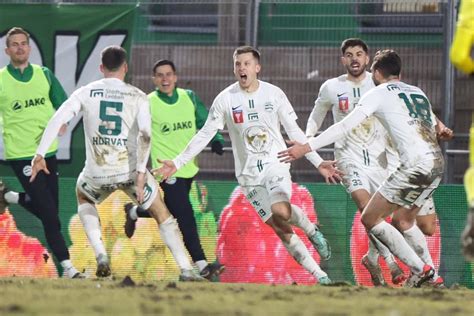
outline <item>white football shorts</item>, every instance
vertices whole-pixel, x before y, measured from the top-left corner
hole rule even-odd
[[[271,205],[280,202],[286,202],[290,203],[291,195],[291,189],[292,185],[290,171],[286,168],[280,168],[276,167],[270,167],[267,171],[262,184],[257,186],[246,186],[241,188],[246,197],[262,220],[264,223],[272,216]]]
[[[89,198],[93,203],[99,204],[107,198],[112,193],[117,190],[121,190],[129,196],[134,201],[138,203],[136,199],[136,191],[135,178],[129,180],[124,182],[107,184],[99,184],[86,176],[85,177],[82,171],[77,180],[76,188]],[[146,182],[144,188],[144,202],[140,205],[145,209],[149,208],[159,192],[158,185],[151,173],[147,169],[146,174]]]
[[[380,186],[387,177],[388,175],[386,169],[363,166],[352,161],[348,160],[343,160],[336,163],[339,170],[343,172],[342,181],[344,186],[349,194],[357,190],[362,189],[366,190],[369,194],[373,194]]]

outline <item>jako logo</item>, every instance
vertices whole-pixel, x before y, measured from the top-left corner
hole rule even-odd
[[[90,92],[90,97],[103,97],[104,95],[104,90],[102,89],[91,89]]]
[[[170,133],[170,124],[165,122],[160,125],[160,130],[162,134],[166,135]]]
[[[12,109],[14,112],[18,112],[22,111],[23,107],[21,103],[22,102],[18,100],[14,100],[16,101],[13,101],[12,105]]]

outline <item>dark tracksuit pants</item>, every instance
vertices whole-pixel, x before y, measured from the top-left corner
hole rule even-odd
[[[193,209],[189,197],[193,178],[176,178],[176,182],[173,184],[169,184],[165,182],[159,183],[164,192],[164,201],[170,212],[177,220],[180,229],[183,236],[183,240],[186,247],[194,262],[201,260],[207,260],[201,245]],[[150,217],[149,213],[138,206],[137,213],[139,217]]]
[[[57,161],[55,156],[45,159],[50,175],[40,172],[33,183],[30,183],[31,167],[31,160],[18,160],[10,161],[10,164],[22,186],[26,193],[20,193],[19,204],[40,219],[42,223],[46,239],[51,251],[59,262],[70,258],[68,249],[61,232],[61,226],[59,217],[58,182],[57,165]]]

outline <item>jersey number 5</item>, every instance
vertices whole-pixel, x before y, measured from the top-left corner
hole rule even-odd
[[[115,136],[120,134],[122,129],[122,118],[118,115],[111,114],[107,114],[107,108],[115,109],[116,112],[122,112],[123,107],[123,103],[119,102],[100,101],[100,118],[104,125],[99,125],[99,133],[103,135]]]

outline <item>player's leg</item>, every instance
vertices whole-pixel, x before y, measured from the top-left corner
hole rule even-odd
[[[320,230],[318,224],[312,223],[302,209],[298,205],[291,204],[291,214],[288,223],[295,226],[300,228],[303,230],[315,249],[317,250],[322,260],[329,260],[331,256],[331,249],[329,243]]]
[[[90,245],[94,252],[97,263],[96,276],[99,277],[106,277],[111,275],[110,262],[102,238],[101,227],[99,215],[96,207],[96,203],[100,203],[111,193],[103,192],[81,173],[78,178],[76,188],[76,193],[78,204],[78,213]]]
[[[12,162],[13,169],[25,192],[31,199],[31,205],[35,215],[41,220],[43,227],[47,243],[53,254],[61,265],[64,270],[63,276],[73,278],[82,278],[83,276],[74,267],[70,259],[69,251],[67,247],[63,236],[61,232],[61,225],[59,217],[59,212],[57,200],[57,195],[53,197],[53,192],[50,191],[48,177],[57,177],[57,165],[55,157],[45,159],[51,174],[47,176],[44,172],[39,173],[35,181],[30,182],[31,166],[29,161],[18,161]]]
[[[432,197],[431,197],[425,201],[418,212],[415,219],[416,227],[403,231],[404,236],[408,243],[425,263],[435,268],[435,273],[429,281],[429,284],[436,287],[444,287],[444,281],[442,277],[438,275],[438,273],[432,259],[427,243],[426,236],[432,236],[436,231],[437,225],[436,223],[437,219],[434,202]]]
[[[425,264],[408,244],[404,238],[398,230],[383,220],[400,206],[399,205],[389,202],[378,190],[370,200],[363,212],[361,219],[369,234],[369,237],[375,239],[388,247],[390,251],[409,267],[413,274],[419,278],[413,286],[417,286],[426,281],[432,276],[434,272],[433,268]],[[411,211],[416,210],[413,207]]]
[[[361,213],[370,200],[371,193],[376,191],[377,189],[387,176],[387,170],[379,168],[369,168],[365,166],[360,166],[352,161],[343,161],[338,164],[344,174],[343,179],[343,183],[347,190],[351,195],[351,197],[357,206]],[[374,239],[369,238],[368,245],[368,252],[362,258],[361,263],[369,272],[374,286],[382,286],[386,285],[379,263],[379,254],[383,257],[389,268],[392,276],[392,282],[397,284],[406,279],[403,272],[396,262],[394,257],[386,246]]]
[[[178,225],[182,233],[185,246],[194,262],[198,268],[201,276],[211,279],[212,277],[221,273],[226,268],[217,262],[208,264],[204,251],[202,247],[192,206],[189,197],[190,192],[193,181],[193,178],[176,178],[176,182],[173,183],[168,181],[160,183],[160,185],[164,192],[164,201],[170,212],[178,221]]]
[[[158,223],[160,234],[164,242],[171,252],[181,270],[180,280],[185,281],[202,281],[207,280],[194,273],[193,268],[189,260],[182,240],[180,231],[176,220],[169,211],[159,193],[158,185],[152,175],[147,170],[147,181],[145,185],[145,200],[143,201],[142,208],[148,210],[150,214],[156,221]],[[135,196],[135,187],[129,191],[125,191],[128,195]]]
[[[299,237],[294,232],[291,226],[288,222],[291,216],[291,209],[289,201],[291,194],[291,182],[283,187],[284,188],[273,186],[269,188],[273,188],[270,194],[265,186],[241,187],[247,199],[254,208],[262,221],[271,227],[282,241],[285,247],[292,257],[309,272],[318,279],[320,284],[328,284],[331,282],[326,273],[321,269]]]
[[[425,236],[432,236],[435,234],[437,226],[437,217],[434,202],[431,196],[423,205],[418,213],[416,217],[416,223]]]

